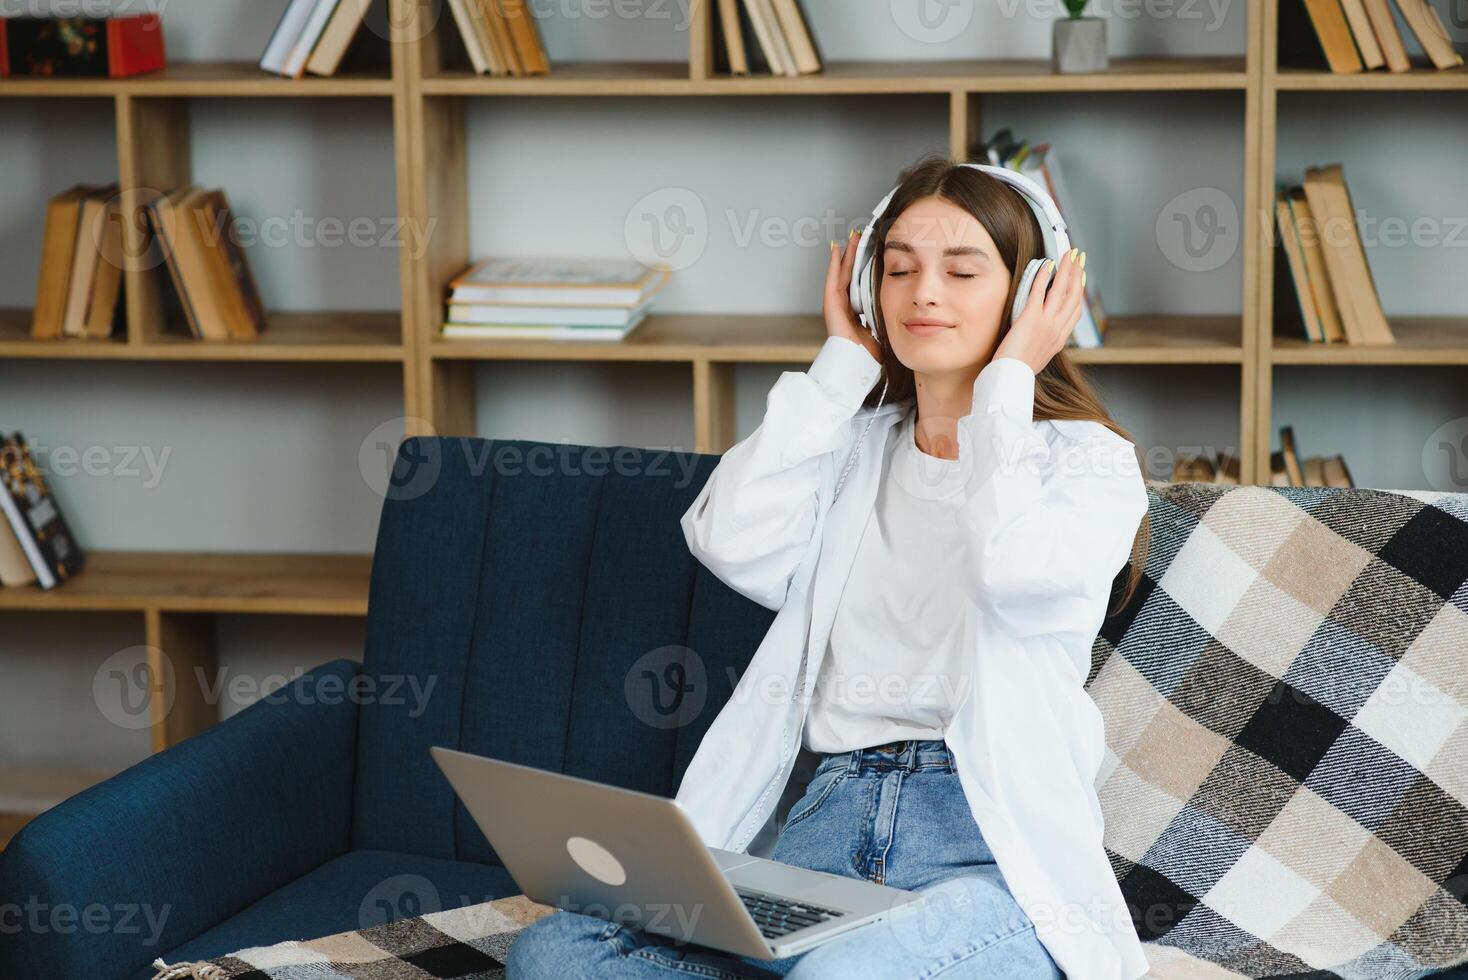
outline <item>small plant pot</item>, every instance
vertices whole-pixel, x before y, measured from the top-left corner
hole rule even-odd
[[[1054,23],[1052,67],[1057,73],[1085,73],[1105,71],[1109,65],[1106,37],[1106,19],[1097,17],[1061,18]]]

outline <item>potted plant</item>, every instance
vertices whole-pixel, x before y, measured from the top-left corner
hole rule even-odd
[[[1106,20],[1102,18],[1083,16],[1088,0],[1064,0],[1069,16],[1054,23],[1052,67],[1054,71],[1064,73],[1104,72],[1108,66],[1106,34]]]

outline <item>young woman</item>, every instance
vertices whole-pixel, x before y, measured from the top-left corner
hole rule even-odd
[[[1069,253],[1042,269],[1017,320],[1009,321],[1021,273],[1045,248],[1035,213],[1018,191],[990,174],[932,156],[910,167],[873,230],[877,339],[858,322],[848,298],[858,239],[832,244],[822,305],[828,337],[808,372],[785,372],[772,390],[760,429],[726,452],[682,520],[691,551],[724,583],[777,612],[776,620],[686,770],[677,798],[709,846],[744,852],[775,810],[797,740],[815,763],[813,774],[787,812],[769,856],[781,862],[927,893],[919,912],[868,926],[797,956],[768,961],[736,956],[564,909],[532,924],[511,947],[507,977],[910,977],[1131,979],[1146,973],[1146,959],[1105,852],[1094,783],[1105,753],[1101,714],[1084,690],[1093,642],[1112,599],[1122,604],[1137,585],[1146,548],[1147,495],[1134,447],[1063,352],[1083,303],[1084,255]],[[880,376],[891,404],[871,410]],[[1112,596],[1113,580],[1131,560],[1121,596]],[[838,497],[836,475],[859,460]],[[852,452],[864,431],[872,440],[865,454]]]

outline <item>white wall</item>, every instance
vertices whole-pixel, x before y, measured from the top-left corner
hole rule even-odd
[[[908,161],[947,146],[947,102],[941,96],[474,100],[468,118],[472,250],[624,255],[626,222],[646,196],[683,188],[704,208],[703,252],[677,274],[660,301],[661,311],[818,313],[827,221],[839,231],[866,214]],[[85,548],[370,551],[381,504],[360,469],[362,441],[402,413],[401,372],[389,365],[218,365],[0,362],[0,426],[50,447],[103,447],[108,473],[55,472],[56,491]],[[983,135],[1003,126],[1057,144],[1076,197],[1074,223],[1090,231],[1088,270],[1111,312],[1238,313],[1243,256],[1227,251],[1209,271],[1186,272],[1159,247],[1156,227],[1177,195],[1215,188],[1242,209],[1243,93],[997,96],[984,99]],[[225,188],[242,218],[301,218],[307,237],[249,253],[271,309],[393,309],[399,301],[397,253],[384,245],[328,248],[309,232],[327,218],[389,220],[396,208],[388,100],[232,100],[194,100],[191,133],[196,180]],[[1291,94],[1281,100],[1280,176],[1296,180],[1306,163],[1344,161],[1357,204],[1367,215],[1448,218],[1463,211],[1461,93],[1350,97]],[[141,642],[141,625],[124,616],[0,614],[0,762],[123,766],[148,752],[147,736],[108,724],[90,700],[92,676],[111,652]],[[692,449],[691,371],[682,365],[511,364],[476,368],[479,430],[483,436]],[[1305,453],[1344,452],[1361,485],[1422,487],[1421,447],[1435,427],[1468,411],[1461,371],[1293,368],[1277,371],[1275,425],[1292,421]],[[116,176],[112,109],[106,100],[0,100],[0,307],[33,304],[44,198],[75,182]],[[1052,3],[957,4],[969,21],[925,26],[915,1],[806,0],[826,58],[1047,57]],[[1091,372],[1110,408],[1144,448],[1237,448],[1238,370],[1224,367],[1104,367]],[[537,0],[551,57],[677,60],[686,56],[686,3]],[[361,656],[362,624],[354,619],[220,617],[221,664],[232,675],[268,681],[336,656]],[[1244,4],[1173,4],[1196,14],[1135,18],[1136,3],[1093,3],[1111,18],[1112,54],[1242,54]],[[177,59],[258,58],[286,1],[153,3],[163,10],[170,54]],[[1462,250],[1415,247],[1375,249],[1370,257],[1387,310],[1399,314],[1461,314],[1468,305]],[[738,369],[737,433],[753,431],[777,374],[802,365],[749,365]],[[164,463],[161,478],[124,473],[122,449],[146,449]],[[805,242],[738,237],[751,219],[768,235],[815,225]]]

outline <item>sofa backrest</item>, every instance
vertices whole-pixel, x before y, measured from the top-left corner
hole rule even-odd
[[[353,846],[501,864],[429,756],[429,746],[440,745],[672,797],[698,744],[767,631],[775,613],[733,592],[691,557],[678,523],[720,457],[642,449],[455,437],[412,437],[400,444],[379,527],[371,577],[356,776]]]

